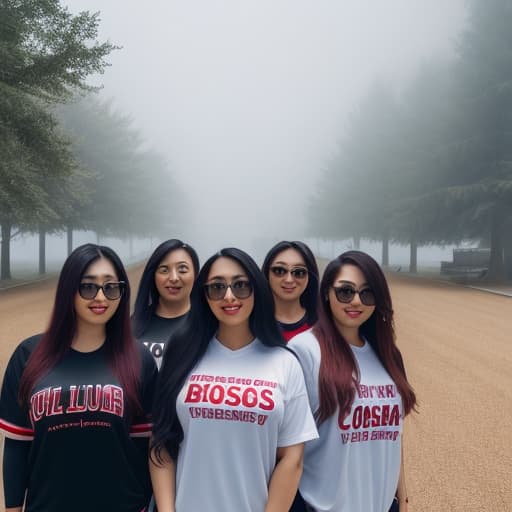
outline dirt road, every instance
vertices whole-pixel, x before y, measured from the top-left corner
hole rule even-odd
[[[407,418],[405,430],[406,469],[411,512],[512,512],[512,298],[504,297],[453,285],[394,275],[390,279],[394,303],[399,344],[404,356],[409,378],[415,388],[420,402],[419,413]],[[22,339],[44,328],[52,304],[55,281],[49,281],[0,293],[0,366],[2,375],[8,359],[17,343]],[[131,270],[132,282],[137,283],[141,268]]]

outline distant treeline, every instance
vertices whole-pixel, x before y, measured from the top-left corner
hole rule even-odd
[[[411,270],[416,271],[416,249],[423,245],[459,243],[463,240],[474,240],[476,244],[492,249],[488,278],[512,278],[512,4],[509,0],[471,0],[468,4],[468,26],[458,40],[456,58],[449,62],[424,62],[412,82],[398,95],[385,83],[375,83],[352,116],[336,156],[328,164],[310,204],[311,235],[335,239],[352,237],[382,241],[382,263],[388,265],[388,248],[390,241],[411,245]]]
[[[68,251],[72,248],[72,230],[93,230],[99,235],[124,237],[157,235],[168,229],[171,221],[177,223],[179,194],[166,161],[158,154],[144,147],[143,141],[129,117],[115,111],[109,103],[101,103],[94,96],[95,89],[86,85],[86,78],[93,73],[102,73],[107,65],[106,57],[117,48],[109,42],[101,43],[96,40],[98,31],[98,15],[84,12],[74,16],[56,0],[5,0],[0,3],[0,190],[1,262],[0,279],[10,279],[10,241],[18,233],[38,233],[40,237],[40,271],[44,272],[44,242],[46,233],[68,231]]]

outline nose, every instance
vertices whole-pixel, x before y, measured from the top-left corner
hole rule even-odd
[[[174,269],[170,269],[169,276],[169,280],[172,281],[177,281],[179,278],[177,270],[173,268]]]
[[[229,286],[226,291],[226,293],[224,297],[225,300],[230,301],[230,302],[235,300],[236,298],[233,293],[231,287],[232,286]]]
[[[357,290],[354,295],[354,296],[350,302],[351,305],[360,305],[362,304],[360,300],[359,292]]]
[[[291,272],[288,270],[285,275],[284,278],[285,281],[288,282],[293,282],[294,280],[294,279]]]
[[[100,288],[97,293],[94,299],[95,300],[101,301],[103,300],[107,300],[107,299],[104,293],[103,288]]]

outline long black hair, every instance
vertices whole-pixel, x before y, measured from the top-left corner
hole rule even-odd
[[[144,269],[140,282],[135,302],[132,320],[134,335],[138,338],[142,336],[149,326],[151,319],[154,314],[159,302],[159,294],[155,282],[155,273],[162,260],[171,252],[178,249],[184,249],[190,257],[192,261],[194,272],[194,276],[197,276],[199,269],[199,260],[196,251],[189,245],[178,239],[169,239],[158,246],[151,255]]]
[[[183,431],[176,414],[176,400],[188,374],[203,356],[218,327],[218,321],[210,309],[205,295],[204,286],[214,262],[221,257],[229,258],[240,264],[245,271],[253,287],[254,306],[249,319],[250,330],[265,346],[286,348],[274,317],[274,305],[273,298],[269,285],[253,259],[244,251],[234,248],[224,248],[208,259],[199,272],[191,293],[191,307],[190,312],[184,324],[174,332],[164,353],[162,365],[159,374],[154,406],[153,417],[154,422],[152,444],[158,463],[163,461],[161,449],[165,447],[172,459],[177,460],[179,445],[183,438]]]
[[[300,297],[300,304],[306,311],[308,325],[313,325],[317,320],[317,303],[319,287],[319,273],[317,264],[314,256],[310,248],[304,243],[300,241],[281,241],[272,247],[267,254],[262,265],[262,272],[268,281],[271,266],[278,254],[288,249],[292,249],[298,252],[304,260],[308,271],[308,283],[304,291]]]

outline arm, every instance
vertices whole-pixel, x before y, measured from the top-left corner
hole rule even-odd
[[[5,438],[3,461],[3,478],[6,512],[21,512],[24,501],[28,478],[28,463],[29,453],[31,446],[30,442]]]
[[[159,464],[156,458],[155,450],[153,450],[149,459],[149,467],[155,501],[159,512],[175,512],[176,482],[176,465],[164,448],[162,451],[163,463]]]
[[[294,445],[278,448],[277,455],[278,460],[271,477],[269,485],[268,501],[264,512],[288,512],[292,504],[297,491],[299,482],[302,472],[303,453],[304,449],[304,443],[300,443]]]
[[[401,459],[401,463],[399,479],[398,484],[397,495],[399,503],[399,512],[408,512],[408,497],[406,488],[404,466],[404,452],[403,445],[402,443]]]

